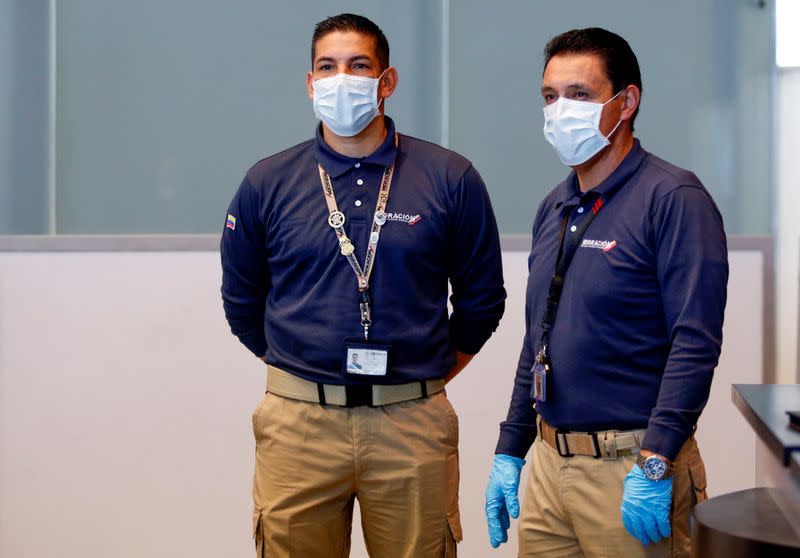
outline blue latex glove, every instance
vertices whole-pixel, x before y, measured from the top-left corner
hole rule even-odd
[[[645,545],[670,536],[671,530],[669,517],[672,497],[672,479],[653,481],[647,478],[639,465],[635,465],[624,481],[624,490],[621,508],[622,520],[625,527],[631,535]]]
[[[519,508],[518,491],[521,469],[525,463],[523,459],[504,454],[495,455],[486,493],[486,513],[490,543],[493,548],[497,548],[502,543],[507,542],[508,538],[507,531],[510,526],[509,515],[516,519],[519,515]]]

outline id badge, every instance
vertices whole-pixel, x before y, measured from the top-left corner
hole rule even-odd
[[[388,361],[391,344],[378,341],[366,341],[362,339],[352,338],[347,338],[345,342],[346,353],[344,366],[346,374],[364,376],[386,376],[388,371]]]
[[[533,377],[533,382],[531,396],[537,401],[545,402],[547,393],[547,375],[549,367],[545,362],[538,362],[532,367]]]

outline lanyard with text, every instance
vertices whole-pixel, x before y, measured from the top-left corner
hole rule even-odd
[[[586,216],[580,226],[574,233],[574,240],[570,242],[565,250],[565,237],[571,209],[565,210],[560,230],[559,247],[554,273],[551,279],[547,298],[547,302],[542,321],[542,336],[532,371],[534,375],[531,396],[538,401],[546,401],[546,376],[551,370],[550,361],[547,349],[550,334],[553,328],[564,284],[564,277],[580,244],[581,240],[592,221],[604,205],[604,198],[599,194],[591,209],[591,213]]]
[[[340,253],[346,257],[356,275],[360,297],[360,313],[364,334],[364,340],[368,339],[370,325],[372,324],[369,294],[369,281],[374,265],[381,228],[386,223],[387,217],[386,211],[394,168],[394,162],[385,169],[383,175],[375,211],[373,217],[373,222],[363,268],[359,263],[355,253],[355,248],[344,229],[345,215],[338,209],[330,177],[326,171],[318,164],[319,173],[329,212],[328,223],[335,231],[339,242]],[[398,145],[398,135],[395,133],[395,144]]]

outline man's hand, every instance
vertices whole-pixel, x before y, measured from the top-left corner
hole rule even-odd
[[[455,351],[455,359],[456,361],[453,367],[450,371],[445,377],[445,383],[447,383],[453,379],[459,372],[465,368],[475,355],[468,354],[457,351]]]
[[[655,481],[648,479],[638,465],[634,465],[624,482],[624,490],[621,508],[622,520],[625,527],[631,535],[645,545],[670,536],[671,532],[669,516],[672,497],[672,478]]]
[[[490,543],[493,548],[497,548],[502,543],[507,542],[508,538],[507,531],[510,526],[510,520],[509,516],[515,519],[519,516],[519,508],[518,491],[521,470],[525,462],[523,459],[503,454],[495,455],[486,493],[486,514],[489,533]]]

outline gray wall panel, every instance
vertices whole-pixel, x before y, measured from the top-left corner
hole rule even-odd
[[[345,9],[366,14],[387,31],[401,85],[386,107],[401,131],[433,141],[443,141],[472,160],[488,184],[503,233],[528,234],[538,201],[567,173],[541,135],[541,102],[538,95],[542,48],[549,37],[568,28],[601,25],[624,35],[641,58],[645,95],[636,130],[648,150],[696,172],[712,191],[732,234],[764,234],[771,231],[772,59],[772,8],[749,0],[676,0],[671,3],[575,0],[559,3],[501,0],[490,3],[439,0],[302,2],[247,0],[229,3],[184,0],[127,2],[76,0],[57,3],[57,232],[71,234],[198,233],[218,232],[226,204],[247,168],[257,160],[311,136],[315,122],[304,88],[313,23]],[[48,1],[0,0],[0,61],[0,233],[42,233],[48,231]],[[443,65],[442,43],[447,44],[450,64]]]
[[[770,231],[770,90],[772,26],[770,9],[759,9],[754,2],[719,0],[677,0],[672,2],[588,1],[553,3],[506,0],[491,3],[453,2],[451,12],[451,146],[472,159],[487,181],[504,233],[528,233],[540,199],[568,173],[542,135],[541,95],[542,49],[551,36],[573,28],[601,26],[625,36],[640,60],[644,93],[635,131],[646,149],[678,165],[694,170],[715,196],[731,233],[764,234]]]
[[[49,81],[48,0],[0,0],[0,234],[39,234],[48,232],[48,109]]]
[[[265,2],[258,0],[223,3],[186,1],[121,3],[102,0],[76,0],[60,7],[58,17],[58,147],[59,233],[211,232],[221,228],[226,206],[247,168],[259,159],[313,136],[315,121],[305,89],[305,75],[310,66],[310,38],[315,22],[348,9],[373,17],[387,32],[401,77],[398,95],[390,101],[387,112],[397,117],[400,130],[436,141],[439,83],[435,82],[439,60],[436,31],[440,25],[440,4],[421,0],[405,3],[341,2]]]

